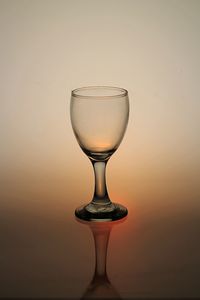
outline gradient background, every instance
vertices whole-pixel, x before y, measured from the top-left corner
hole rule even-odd
[[[0,136],[1,140],[0,155],[0,267],[0,297],[80,297],[91,278],[94,266],[94,253],[92,237],[88,229],[74,220],[74,209],[79,205],[90,200],[93,192],[93,172],[90,162],[80,149],[72,132],[69,115],[70,92],[73,88],[88,85],[111,85],[125,87],[129,92],[131,109],[129,124],[123,142],[108,164],[107,171],[107,183],[111,199],[127,206],[129,210],[128,220],[113,230],[110,241],[108,257],[108,275],[123,298],[167,296],[179,297],[200,296],[199,280],[200,276],[200,183],[200,90],[199,86],[200,72],[200,1],[147,1],[110,0],[90,1],[8,1],[0,1]]]

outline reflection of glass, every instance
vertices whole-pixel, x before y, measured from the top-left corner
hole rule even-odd
[[[121,300],[120,296],[117,291],[113,286],[110,281],[107,275],[106,267],[106,263],[108,244],[111,231],[114,225],[119,224],[126,220],[126,217],[118,221],[110,222],[90,222],[82,221],[77,218],[77,222],[78,221],[89,226],[92,232],[94,238],[95,248],[95,269],[93,277],[89,285],[83,295],[81,299],[83,300],[90,299],[112,299]]]
[[[86,87],[73,90],[71,97],[71,105],[70,107],[71,121],[74,133],[81,148],[91,161],[93,165],[95,176],[95,189],[93,199],[88,205],[78,208],[75,213],[77,217],[86,220],[98,220],[109,221],[119,219],[127,215],[127,209],[119,204],[112,203],[107,193],[105,174],[105,170],[107,162],[111,156],[117,149],[122,140],[127,126],[129,114],[129,104],[128,93],[125,89],[113,87]]]

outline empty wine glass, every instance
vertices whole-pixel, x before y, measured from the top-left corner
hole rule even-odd
[[[106,186],[105,171],[106,165],[110,157],[117,149],[122,140],[127,126],[129,114],[129,105],[128,92],[124,88],[101,86],[90,86],[73,90],[71,96],[70,111],[72,127],[77,140],[81,148],[91,161],[94,169],[95,179],[95,184],[94,195],[91,202],[88,204],[76,209],[75,215],[81,219],[92,221],[110,221],[119,219],[125,216],[128,212],[126,208],[120,204],[112,203],[108,195]]]

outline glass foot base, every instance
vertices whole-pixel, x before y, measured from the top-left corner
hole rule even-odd
[[[81,219],[86,221],[107,222],[118,220],[123,218],[128,215],[128,211],[123,205],[115,203],[112,203],[111,206],[112,206],[112,210],[111,210],[107,207],[104,208],[106,209],[102,209],[102,207],[97,205],[93,211],[91,209],[91,204],[87,205],[82,205],[84,206],[79,207],[75,210],[75,214],[77,218]],[[86,208],[88,207],[89,209]]]

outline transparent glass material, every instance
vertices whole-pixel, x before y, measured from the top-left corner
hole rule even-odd
[[[119,219],[127,215],[127,209],[120,204],[112,203],[108,195],[106,184],[105,171],[106,165],[109,159],[119,146],[125,133],[128,121],[129,113],[129,102],[127,90],[121,88],[98,86],[94,87],[89,87],[79,88],[72,91],[70,109],[72,127],[77,140],[81,148],[91,161],[94,169],[95,181],[95,185],[94,194],[91,202],[88,204],[76,209],[75,213],[77,217],[85,220],[96,221],[109,221]]]

